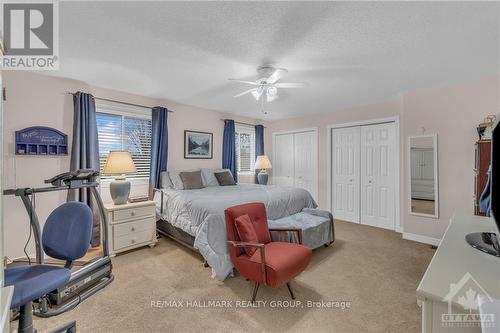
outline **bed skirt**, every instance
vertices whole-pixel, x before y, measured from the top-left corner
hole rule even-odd
[[[198,252],[198,250],[194,248],[194,243],[195,237],[189,234],[181,229],[174,226],[168,222],[161,219],[157,221],[156,227],[159,233],[171,238],[174,240],[187,247]]]

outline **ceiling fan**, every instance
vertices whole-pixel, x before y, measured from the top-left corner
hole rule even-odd
[[[264,103],[264,99],[268,102],[272,102],[278,98],[278,89],[287,88],[301,88],[306,85],[303,83],[279,83],[282,74],[288,72],[288,70],[284,68],[277,68],[269,66],[260,66],[257,70],[261,77],[255,81],[249,81],[229,78],[229,80],[243,83],[253,85],[254,87],[234,96],[236,98],[251,93],[257,101],[262,100]]]

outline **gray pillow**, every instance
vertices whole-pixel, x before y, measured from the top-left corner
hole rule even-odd
[[[169,177],[174,189],[179,190],[183,190],[184,188],[183,183],[180,177],[179,172],[173,171],[169,171],[171,172],[168,172]]]
[[[215,172],[214,174],[218,181],[220,186],[225,186],[236,185],[236,183],[231,172],[229,170],[227,171],[219,172]]]
[[[184,189],[186,190],[195,189],[199,189],[204,188],[200,170],[196,171],[188,172],[182,172],[179,174],[183,184]]]
[[[163,188],[172,188],[173,186],[173,185],[168,175],[168,172],[161,172],[160,177],[160,187]]]

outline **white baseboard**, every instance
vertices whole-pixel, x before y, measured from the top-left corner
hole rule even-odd
[[[383,228],[385,229],[392,230],[398,233],[403,233],[403,228],[400,226],[396,225],[395,228],[396,229],[388,228]],[[345,222],[346,222],[359,225],[364,225],[359,222],[347,221],[349,220],[336,219]],[[335,220],[336,220],[335,216],[334,219]],[[378,226],[374,226],[372,227],[376,227]],[[378,227],[381,228],[383,227]],[[365,225],[367,225],[366,223]]]
[[[433,245],[438,247],[441,241],[442,240],[438,239],[421,235],[411,233],[403,232],[403,239],[405,239],[423,243]]]

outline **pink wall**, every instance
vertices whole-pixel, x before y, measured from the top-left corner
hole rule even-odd
[[[479,80],[418,90],[403,95],[404,118],[403,129],[405,136],[422,134],[421,127],[425,128],[427,133],[438,133],[439,193],[439,220],[425,218],[409,215],[408,200],[404,200],[404,232],[412,233],[437,238],[442,236],[448,224],[449,219],[456,213],[473,214],[474,175],[473,171],[475,158],[474,145],[478,137],[475,127],[488,115],[500,113],[500,76],[496,76]],[[405,159],[404,175],[408,178],[408,167]],[[406,180],[403,184],[405,194],[409,190]]]
[[[324,114],[270,122],[268,128],[266,139],[266,152],[272,156],[272,133],[302,128],[319,127],[319,205],[323,208],[327,208],[327,134],[327,125],[396,116],[400,117],[400,164],[402,168],[400,183],[402,197],[400,210],[401,222],[404,232],[440,239],[443,234],[449,220],[455,212],[473,214],[473,190],[474,144],[477,139],[476,127],[487,115],[500,113],[500,75],[478,80],[449,85],[433,87],[405,93],[394,99],[382,102],[331,111]],[[422,134],[421,127],[426,127],[426,133],[438,133],[439,187],[440,213],[439,219],[426,218],[409,215],[407,188],[407,163],[406,140],[407,136]]]
[[[49,126],[67,133],[71,142],[73,118],[72,96],[65,93],[79,91],[90,92],[95,96],[151,106],[162,105],[175,111],[169,115],[169,157],[168,166],[170,170],[177,170],[202,167],[213,168],[221,167],[223,123],[220,118],[229,118],[250,123],[257,123],[256,119],[249,119],[210,110],[179,104],[166,100],[158,100],[96,87],[92,87],[83,82],[19,71],[3,72],[4,85],[7,91],[7,99],[4,104],[5,108],[4,121],[4,166],[5,188],[43,186],[43,180],[69,170],[70,156],[58,157],[46,156],[42,157],[16,156],[14,152],[14,131],[31,126]],[[4,198],[4,216],[5,254],[11,258],[23,256],[23,247],[28,235],[28,218],[19,198],[8,196]],[[184,129],[205,131],[214,133],[214,158],[209,160],[184,160],[183,155]],[[43,194],[36,197],[37,210],[40,221],[45,221],[49,213],[60,203],[65,202],[65,192]],[[132,184],[132,195],[147,193],[147,184],[142,182]],[[104,183],[101,191],[104,202],[110,202],[108,186]],[[240,180],[253,182],[253,178]]]

